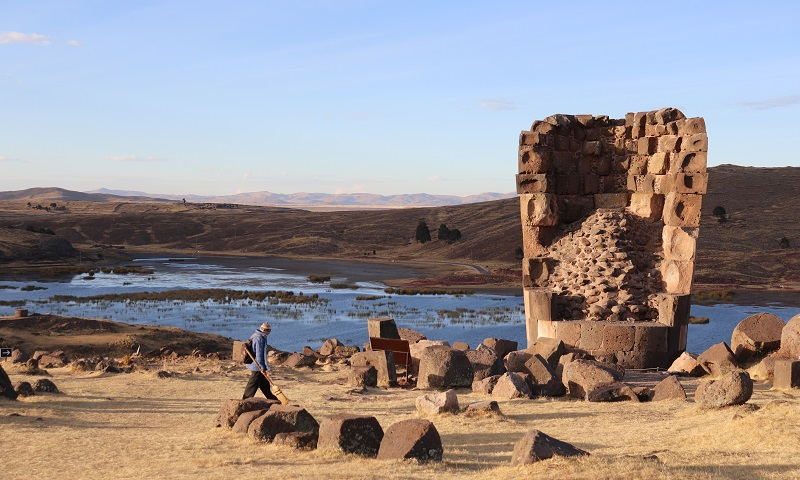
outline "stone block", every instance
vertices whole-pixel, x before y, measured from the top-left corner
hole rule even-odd
[[[557,338],[556,328],[558,321],[552,320],[554,321],[539,321],[536,325],[538,332],[538,338]]]
[[[541,227],[531,226],[523,224],[522,227],[523,253],[525,257],[536,257],[546,255],[549,246],[557,233],[556,227]]]
[[[653,178],[653,192],[660,194],[665,195],[672,192],[674,187],[674,175],[655,175]]]
[[[552,137],[554,142],[553,144],[556,151],[565,151],[567,152],[572,151],[571,146],[570,137],[566,135],[558,134],[553,134]]]
[[[603,342],[604,334],[606,323],[586,321],[588,322],[581,322],[581,334],[578,347],[582,350],[587,351],[596,350],[600,348]]]
[[[385,433],[377,456],[378,460],[414,460],[419,463],[425,463],[433,461],[442,461],[443,448],[440,436],[434,425],[429,421],[421,419],[410,419],[398,422],[390,426]]]
[[[552,293],[546,289],[539,289],[525,288],[523,291],[523,297],[525,310],[526,324],[526,328],[528,345],[533,345],[538,337],[538,322],[550,322],[552,319]]]
[[[630,155],[629,157],[630,163],[628,171],[628,175],[642,175],[647,174],[649,157],[642,155]]]
[[[690,309],[690,295],[662,294],[657,295],[655,300],[657,307],[658,317],[658,321],[666,326],[687,325]]]
[[[609,193],[595,194],[594,197],[595,208],[605,208],[609,209],[624,208],[628,205],[628,192],[623,192],[621,193]]]
[[[669,168],[670,164],[670,152],[659,152],[652,155],[649,159],[647,165],[647,173],[654,175],[661,175],[666,174]]]
[[[377,371],[377,386],[384,388],[388,388],[395,385],[397,381],[396,376],[396,368],[392,353],[387,351],[367,351],[354,354],[350,359],[351,367],[364,367],[373,366]]]
[[[629,351],[633,349],[635,341],[635,327],[631,325],[619,324],[611,322],[603,329],[603,339],[600,349],[611,352],[620,351]]]
[[[590,194],[599,193],[600,189],[600,183],[599,176],[595,174],[587,174],[583,176],[582,193],[585,194]]]
[[[550,177],[546,174],[536,174],[522,173],[516,175],[517,189],[517,194],[546,193],[554,192],[554,183]]]
[[[670,173],[705,173],[707,169],[707,152],[681,151],[673,159],[670,166]]]
[[[699,227],[701,211],[702,196],[695,194],[682,194],[671,192],[666,195],[663,215],[664,225],[684,227]]]
[[[520,195],[520,206],[523,225],[536,226],[554,226],[558,224],[558,209],[555,195],[543,193],[537,194],[526,194]]]
[[[547,173],[550,169],[552,165],[552,153],[551,149],[547,147],[528,146],[524,146],[519,148],[518,161],[518,169],[519,173]]]
[[[635,327],[634,349],[638,351],[668,352],[668,328],[659,323],[642,325],[638,324]]]
[[[658,152],[677,152],[681,150],[682,137],[675,135],[663,135],[658,138]]]
[[[708,174],[694,173],[692,174],[675,174],[674,190],[678,193],[697,194],[704,194],[707,192]]]
[[[695,259],[696,244],[698,233],[697,229],[690,229],[665,225],[662,231],[662,242],[664,258],[668,260],[687,261],[691,261]]]
[[[580,176],[573,174],[569,175],[556,175],[555,192],[560,195],[576,195],[580,193],[581,187]]]
[[[668,108],[663,108],[656,111],[653,116],[657,124],[665,125],[669,123],[677,121],[685,118],[685,115],[679,110],[672,107],[666,107]]]
[[[707,132],[704,119],[699,117],[695,117],[676,121],[677,131],[678,135],[688,136]]]
[[[566,344],[573,347],[577,347],[580,341],[581,335],[581,321],[558,321],[554,323],[556,331],[556,338],[562,341]]]
[[[593,196],[581,195],[559,195],[557,199],[558,205],[559,221],[562,223],[571,223],[585,217],[593,211],[595,206]]]
[[[638,138],[637,149],[637,153],[640,155],[651,155],[656,153],[658,145],[657,137],[649,136]]]
[[[552,146],[552,140],[550,135],[546,134],[529,131],[521,131],[519,141],[519,146]]]
[[[666,125],[655,124],[651,125],[645,125],[645,135],[649,137],[658,137],[667,134],[667,129]]]
[[[535,133],[545,134],[554,132],[555,125],[545,121],[537,120],[532,123],[531,131]]]
[[[664,288],[667,293],[682,295],[690,295],[692,282],[694,261],[686,261],[664,260],[661,265],[661,273],[664,284]]]
[[[800,360],[784,359],[775,360],[774,376],[773,387],[776,389],[785,389],[800,388]]]
[[[644,193],[654,193],[655,181],[656,176],[648,174],[643,175],[634,175],[628,176],[628,191]]]
[[[594,140],[596,141],[586,141],[583,145],[582,152],[584,155],[595,156],[599,156],[602,152],[602,142]]]
[[[567,151],[554,151],[552,154],[552,169],[559,174],[577,174],[578,160],[575,153]]]
[[[664,196],[659,194],[637,192],[633,192],[631,195],[630,205],[628,206],[628,210],[635,215],[648,220],[659,220],[662,216],[664,201]]]
[[[624,175],[620,174],[613,174],[611,175],[606,175],[600,176],[600,193],[622,193],[627,191],[627,174]]]
[[[708,152],[708,136],[704,133],[698,133],[689,136],[683,137],[683,140],[681,142],[681,151],[694,152]]]
[[[401,339],[394,319],[387,317],[377,317],[368,319],[368,336],[371,338],[380,338]]]
[[[362,416],[347,414],[338,414],[323,420],[319,428],[318,449],[323,450],[329,450],[368,457],[373,457],[377,456],[384,433],[377,419],[371,416]]]

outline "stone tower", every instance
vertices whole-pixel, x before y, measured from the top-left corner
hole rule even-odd
[[[533,123],[531,130],[520,133],[517,180],[523,233],[523,284],[528,344],[540,337],[559,338],[572,350],[612,359],[626,368],[666,367],[685,349],[696,242],[700,220],[702,194],[706,194],[708,141],[703,118],[688,118],[676,108],[664,108],[656,111],[628,113],[624,119],[587,115],[554,115]]]

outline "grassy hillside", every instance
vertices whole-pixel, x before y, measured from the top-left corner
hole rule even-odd
[[[67,202],[67,212],[47,212],[31,210],[19,201],[0,202],[0,224],[31,224],[48,227],[75,244],[119,244],[152,248],[307,256],[364,256],[375,251],[377,257],[431,259],[461,259],[478,262],[515,262],[514,251],[521,243],[518,200],[510,199],[458,206],[404,209],[336,212],[313,212],[294,209],[242,206],[238,208],[210,209],[203,205],[182,205],[177,203]],[[781,286],[800,283],[800,224],[797,220],[800,209],[800,168],[752,168],[726,165],[710,169],[709,194],[705,197],[697,267],[697,280],[702,283]],[[437,241],[421,245],[411,241],[418,219],[425,219],[434,236],[440,222],[461,231],[464,239],[453,244]],[[722,224],[710,214],[715,206],[724,206],[730,219]],[[790,241],[790,248],[780,248],[779,241],[784,236]]]

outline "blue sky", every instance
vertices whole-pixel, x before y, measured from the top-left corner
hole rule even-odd
[[[551,113],[590,113],[620,116],[627,112],[675,105],[689,116],[705,116],[710,139],[710,162],[758,166],[800,166],[797,143],[800,100],[800,4],[793,2],[653,2],[319,1],[212,2],[0,1],[0,190],[54,185],[81,190],[105,187],[155,192],[219,194],[263,190],[286,193],[299,191],[462,194],[513,190],[518,132]]]

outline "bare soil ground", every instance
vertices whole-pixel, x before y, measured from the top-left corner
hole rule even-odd
[[[442,464],[418,465],[414,463],[379,461],[323,451],[302,452],[254,441],[212,426],[220,401],[240,396],[247,374],[241,366],[225,361],[186,359],[158,366],[179,373],[173,378],[157,378],[151,370],[127,374],[70,373],[67,368],[49,370],[63,394],[42,394],[15,402],[0,401],[0,464],[5,478],[120,479],[143,478],[193,479],[198,478],[526,478],[645,479],[799,478],[800,391],[782,394],[760,385],[748,405],[716,411],[700,411],[693,402],[619,403],[600,404],[565,400],[517,400],[500,402],[505,418],[470,418],[451,414],[432,418],[441,435],[446,453]],[[421,392],[397,389],[371,389],[365,394],[349,394],[341,372],[277,369],[276,378],[290,398],[296,400],[318,419],[339,413],[350,412],[377,416],[384,429],[396,421],[415,417],[414,400]],[[508,466],[515,440],[532,427],[592,452],[587,459],[552,459],[527,467]],[[462,406],[485,397],[465,391],[458,394]],[[35,380],[8,368],[12,381]],[[684,381],[688,391],[693,391],[694,381]]]

